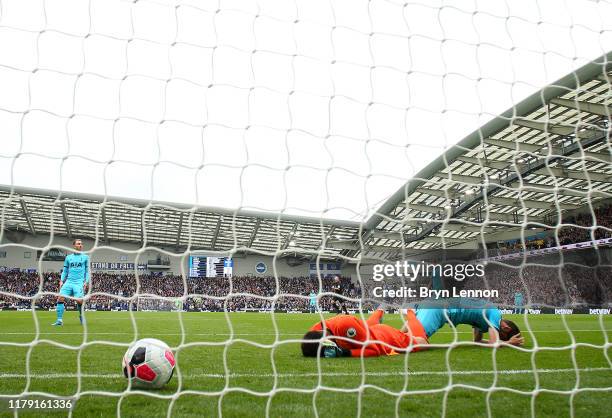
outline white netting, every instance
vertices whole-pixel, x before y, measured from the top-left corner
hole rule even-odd
[[[405,415],[400,403],[414,395],[440,395],[441,413],[447,415],[452,391],[463,388],[485,393],[486,414],[491,415],[491,398],[501,391],[528,397],[526,413],[536,414],[536,399],[541,393],[569,396],[569,414],[577,415],[574,398],[612,391],[610,384],[581,384],[581,372],[610,370],[608,327],[601,313],[596,328],[604,342],[580,343],[563,315],[560,331],[570,342],[553,348],[540,346],[526,314],[524,318],[531,344],[518,350],[530,357],[517,371],[497,369],[497,348],[492,350],[492,370],[464,370],[452,374],[451,354],[461,343],[452,327],[453,341],[445,344],[445,370],[411,371],[407,355],[403,370],[370,372],[367,360],[360,360],[359,386],[347,388],[325,380],[344,373],[317,359],[314,371],[279,372],[275,359],[289,343],[298,346],[300,334],[284,340],[274,312],[332,311],[342,305],[332,294],[334,283],[318,265],[333,259],[356,264],[340,298],[350,311],[373,309],[374,302],[360,300],[361,291],[373,286],[359,266],[410,254],[410,249],[481,243],[486,257],[510,255],[520,278],[506,287],[504,272],[467,287],[504,287],[504,303],[517,309],[568,306],[582,309],[591,305],[582,294],[598,292],[599,307],[609,309],[608,258],[592,289],[582,290],[579,273],[562,277],[563,257],[553,266],[529,265],[521,251],[610,238],[611,182],[609,131],[610,82],[608,64],[612,42],[612,4],[607,1],[367,1],[120,1],[0,0],[0,183],[23,191],[16,197],[3,193],[1,250],[12,247],[37,260],[37,252],[57,247],[70,250],[63,236],[87,238],[86,252],[113,250],[130,259],[132,272],[110,275],[95,270],[87,309],[129,311],[129,338],[137,339],[148,326],[133,311],[175,311],[172,334],[180,337],[174,350],[222,347],[222,373],[203,375],[226,382],[215,390],[190,389],[184,381],[191,371],[178,369],[176,393],[147,393],[151,398],[168,399],[167,416],[184,396],[218,397],[220,415],[224,398],[241,392],[266,398],[265,415],[274,415],[274,398],[288,393],[309,396],[306,402],[318,417],[317,396],[357,396],[357,415],[364,414],[363,393],[373,388],[392,398],[396,416]],[[0,392],[0,400],[57,393],[30,389],[42,371],[30,367],[34,349],[44,343],[76,353],[77,400],[93,396],[119,398],[116,413],[129,415],[129,392],[86,387],[87,349],[95,343],[124,348],[129,344],[103,340],[85,323],[83,341],[73,345],[48,340],[36,314],[33,339],[13,342],[0,336],[0,348],[27,347],[24,375],[4,373],[5,378],[25,377],[25,386]],[[59,276],[46,272],[40,260],[37,273],[2,272],[2,307],[54,309]],[[253,254],[272,257],[265,280],[226,273],[205,283],[189,277],[185,263],[192,249],[223,257]],[[230,377],[253,377],[229,366],[228,347],[243,343],[270,351],[272,385],[259,390],[230,384]],[[207,341],[203,331],[192,333],[182,311],[223,312],[228,327],[221,341]],[[237,329],[241,319],[230,320],[229,311],[273,312],[270,342],[254,341],[258,331]],[[142,273],[137,266],[153,249],[182,267],[170,276]],[[507,127],[473,136],[477,144],[452,146],[509,108]],[[576,376],[576,385],[569,389],[542,388],[540,374],[568,373]],[[539,367],[537,356],[555,350],[570,352],[571,368]],[[317,268],[286,278],[278,266],[288,256],[298,264],[316,262]],[[84,198],[40,200],[29,188],[86,193]],[[598,368],[580,365],[575,352],[584,346],[596,350],[604,357]],[[449,377],[442,387],[411,389],[410,380],[422,375]],[[368,377],[386,374],[403,379],[404,387],[393,390],[366,382]],[[483,386],[455,383],[456,375],[493,374],[493,382]],[[511,374],[528,374],[535,380],[527,390],[498,381]],[[318,378],[313,387],[286,386],[281,379],[299,374]],[[310,229],[282,224],[278,213],[310,217]],[[514,109],[524,98],[539,91],[541,105]],[[273,212],[247,226],[243,210]],[[220,208],[225,217],[198,216],[200,205]],[[391,209],[382,204],[403,185],[402,197]],[[22,230],[50,240],[16,242]],[[148,206],[128,203],[131,198],[175,203]],[[427,174],[423,169],[445,152],[436,169]],[[553,230],[545,239],[531,233],[531,228]],[[138,242],[128,250],[113,242]],[[563,84],[540,89],[567,75]],[[310,290],[318,297],[311,308]],[[169,223],[178,212],[181,222]],[[379,222],[370,223],[380,209]]]

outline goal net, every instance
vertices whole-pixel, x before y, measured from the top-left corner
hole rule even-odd
[[[508,415],[605,416],[612,397],[610,342],[612,335],[612,149],[610,143],[612,4],[609,0],[468,1],[382,0],[209,1],[173,0],[1,0],[0,9],[0,414],[35,408],[34,400],[71,401],[70,410],[80,416],[292,415],[337,416]],[[367,333],[366,341],[355,342],[355,329],[338,338],[359,347],[375,345],[386,358],[307,358],[301,350],[305,332],[340,312],[365,320],[380,307],[385,310],[384,324],[398,330],[404,325],[403,308],[439,313],[437,329],[420,316],[432,349],[408,353]],[[142,337],[166,341],[178,360],[172,381],[159,391],[131,391],[118,365],[128,347]],[[60,290],[61,273],[83,267],[63,264],[79,238],[90,260],[82,326],[77,313],[81,282]],[[481,316],[461,321],[451,310],[482,309],[462,302],[466,298],[487,300],[487,308],[518,325],[525,344],[484,343],[503,334],[501,320]],[[66,298],[63,326],[54,327],[58,298]]]

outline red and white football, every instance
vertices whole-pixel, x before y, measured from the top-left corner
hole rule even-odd
[[[175,360],[174,355],[167,344],[160,340],[151,338],[146,338],[137,341],[130,346],[123,357],[123,368],[124,376],[130,380],[132,388],[155,389],[160,388],[167,384],[172,377],[175,365]]]

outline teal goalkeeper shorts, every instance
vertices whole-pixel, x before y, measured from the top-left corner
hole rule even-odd
[[[84,293],[83,284],[65,282],[60,290],[60,295],[63,296],[73,297],[79,299],[83,299]]]

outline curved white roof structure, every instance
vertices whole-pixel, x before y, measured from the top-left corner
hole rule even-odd
[[[584,207],[612,196],[612,149],[610,144],[611,64],[612,54],[608,53],[543,89],[476,130],[424,168],[401,188],[364,222],[343,221],[320,218],[237,210],[115,197],[5,186],[0,191],[2,230],[67,236],[91,237],[102,243],[117,241],[141,243],[145,246],[227,252],[243,251],[353,259],[361,257],[394,258],[407,249],[427,249],[477,240],[486,241],[486,234],[505,228],[554,227],[563,211]]]

